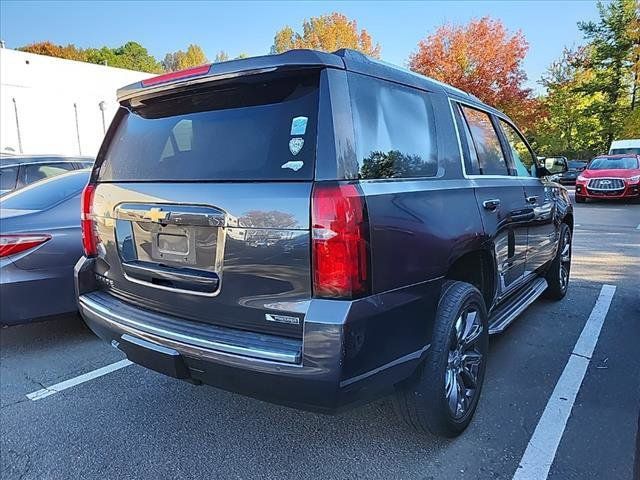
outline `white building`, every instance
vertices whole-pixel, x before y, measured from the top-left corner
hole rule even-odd
[[[104,128],[108,127],[117,109],[116,90],[120,87],[153,76],[152,74],[50,57],[1,48],[0,53],[0,152],[8,152],[30,154],[43,154],[96,155],[104,135]]]

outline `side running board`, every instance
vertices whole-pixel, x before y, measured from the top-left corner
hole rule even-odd
[[[546,290],[548,284],[544,278],[539,278],[509,298],[492,313],[489,319],[489,334],[496,334],[501,333],[530,305]]]

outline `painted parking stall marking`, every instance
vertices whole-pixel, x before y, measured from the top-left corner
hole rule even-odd
[[[513,476],[513,480],[542,480],[547,478],[549,472],[576,398],[585,375],[612,300],[617,287],[610,285],[603,285],[600,294],[549,400],[524,453],[518,468]]]
[[[72,387],[89,381],[133,364],[129,360],[125,359],[105,366],[92,371],[70,379],[40,390],[27,394],[26,397],[33,401],[40,400],[54,394]]]

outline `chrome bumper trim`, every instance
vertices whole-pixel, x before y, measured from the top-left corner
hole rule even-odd
[[[79,297],[78,302],[81,314],[92,320],[99,320],[115,330],[125,330],[134,334],[137,331],[173,341],[191,349],[198,347],[206,350],[242,356],[291,364],[299,364],[301,357],[301,348],[294,346],[288,346],[287,350],[277,350],[255,345],[249,346],[236,345],[215,340],[196,337],[173,330],[169,330],[146,322],[141,318],[136,318],[132,315],[126,317],[106,306],[96,298],[92,298],[96,294],[87,294]],[[155,314],[141,311],[139,317]],[[212,331],[224,331],[217,327],[211,326]],[[260,335],[247,333],[249,335],[260,337]],[[124,303],[117,300],[113,300],[117,303]]]

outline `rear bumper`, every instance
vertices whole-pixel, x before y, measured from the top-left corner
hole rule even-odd
[[[413,374],[426,354],[433,317],[429,313],[431,307],[434,314],[440,287],[439,280],[356,301],[311,300],[305,319],[303,339],[294,339],[258,334],[193,322],[140,308],[120,300],[106,292],[95,289],[92,280],[91,260],[82,258],[76,267],[76,282],[79,309],[86,323],[98,336],[123,350],[132,361],[170,375],[182,368],[156,368],[157,351],[135,346],[139,343],[170,349],[178,355],[185,374],[178,377],[203,383],[271,402],[308,410],[333,413],[346,407],[367,402],[392,391],[395,385]]]

